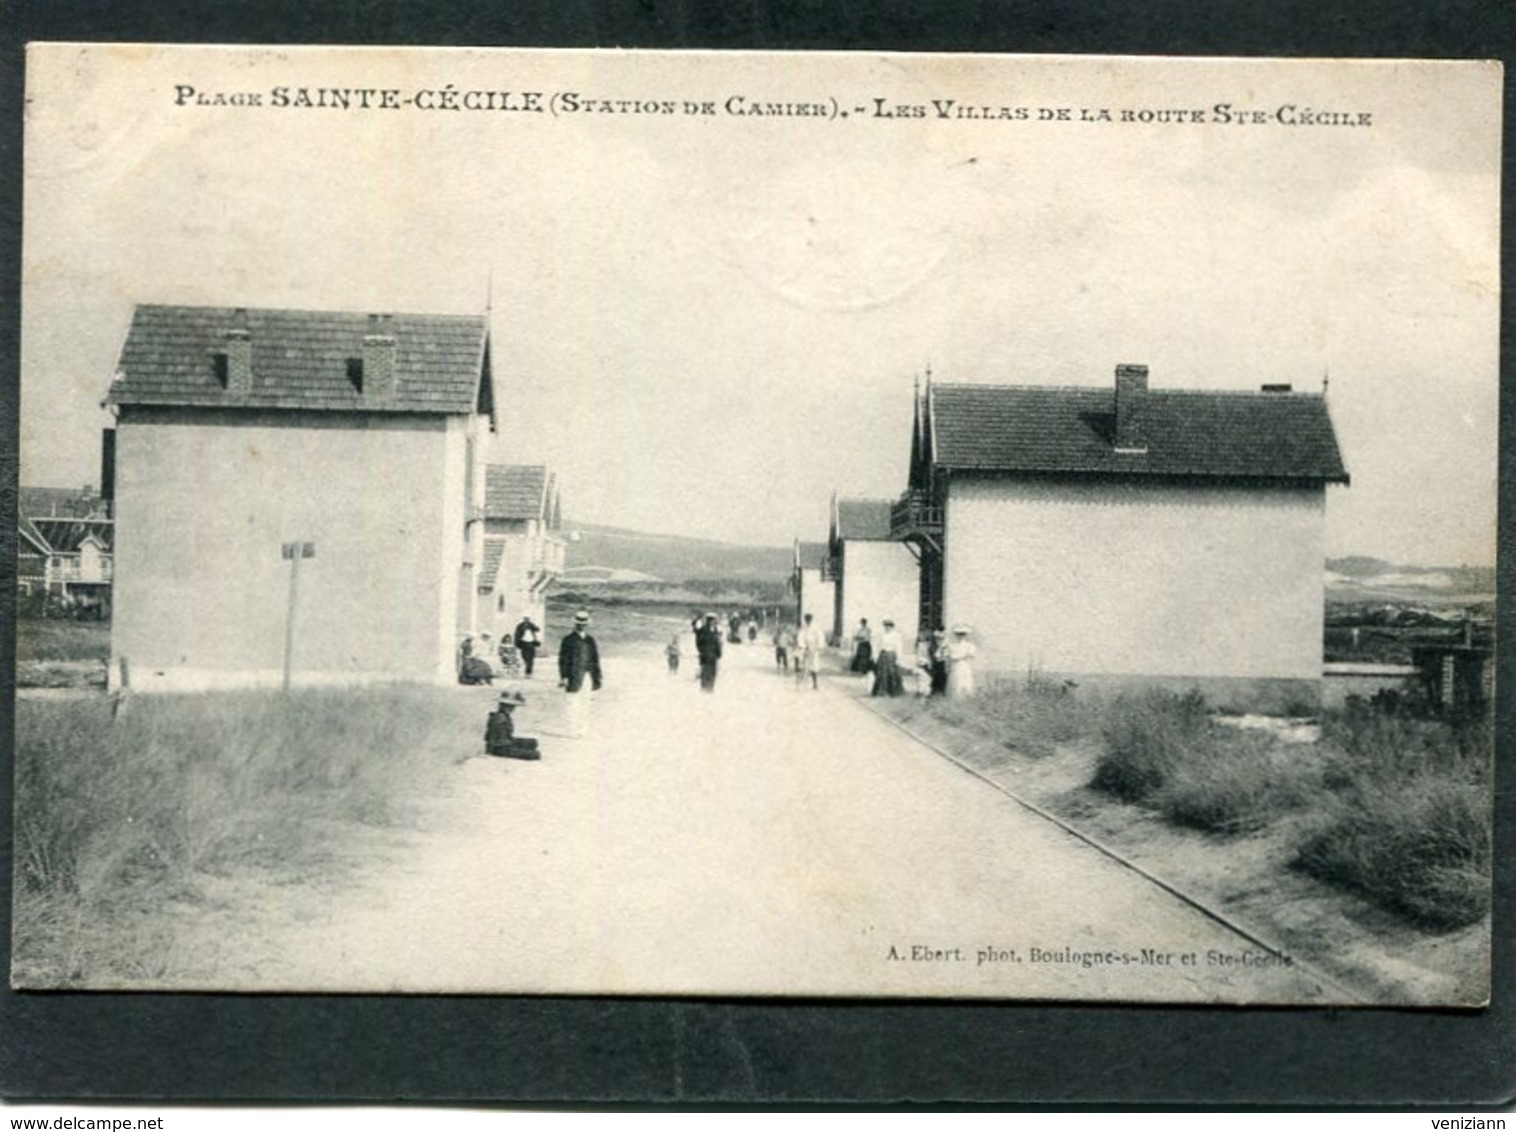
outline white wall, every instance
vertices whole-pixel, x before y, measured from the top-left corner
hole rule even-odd
[[[441,419],[370,420],[369,427],[281,427],[270,413],[242,426],[208,414],[194,425],[123,419],[118,428],[113,654],[130,660],[133,683],[142,686],[212,686],[276,682],[281,674],[291,565],[280,554],[283,541],[314,541],[317,556],[301,562],[294,667],[300,680],[330,682],[379,678],[452,679],[456,580],[462,540],[462,487],[449,482],[454,433],[445,433]]]
[[[1322,665],[1324,488],[1239,489],[1132,484],[1074,485],[955,479],[950,486],[946,522],[945,613],[948,626],[965,621],[974,628],[983,667],[1020,673],[1032,667],[1051,673],[1319,679]]]
[[[919,568],[916,558],[904,542],[849,539],[843,545],[841,623],[836,628],[845,644],[850,641],[862,618],[867,618],[876,643],[885,617],[893,620],[907,647],[914,648],[919,610]]]
[[[813,622],[825,634],[831,625],[834,612],[834,601],[835,585],[831,580],[822,581],[820,568],[803,568],[801,572],[801,591],[799,597],[799,612],[803,622],[803,614],[810,613],[813,617]]]
[[[546,586],[539,585],[534,593],[531,584],[539,579],[548,545],[540,520],[507,520],[491,519],[486,526],[486,538],[503,546],[493,591],[479,595],[480,607],[479,627],[500,636],[513,634],[515,627],[524,615],[530,616],[539,627],[546,630]],[[500,597],[504,597],[504,610],[500,608]]]

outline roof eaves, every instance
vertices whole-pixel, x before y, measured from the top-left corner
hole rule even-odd
[[[52,553],[52,547],[30,519],[24,516],[18,516],[18,523],[19,533],[33,543],[42,553]]]

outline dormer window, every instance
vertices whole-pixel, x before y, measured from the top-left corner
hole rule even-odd
[[[362,357],[348,357],[346,361],[346,370],[347,378],[357,392],[362,393],[363,389],[364,366]]]
[[[229,362],[227,353],[218,351],[211,354],[212,366],[214,376],[219,385],[224,389],[229,385]]]

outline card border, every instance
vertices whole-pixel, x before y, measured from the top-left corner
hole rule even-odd
[[[1457,1106],[1508,1104],[1516,1094],[1516,1033],[1509,1001],[1516,937],[1516,818],[1509,744],[1513,671],[1509,635],[1513,527],[1511,441],[1516,405],[1508,374],[1511,323],[1503,306],[1501,348],[1496,875],[1492,1002],[1485,1010],[1205,1008],[1009,1003],[182,994],[0,993],[0,1092],[9,1098],[267,1103],[311,1100],[640,1107],[783,1107],[920,1103],[1006,1107]],[[231,11],[129,0],[107,5],[15,0],[1,46],[0,261],[5,269],[0,316],[0,571],[14,571],[19,408],[21,129],[24,100],[23,45],[30,40],[142,42],[948,51],[1315,57],[1499,58],[1516,57],[1516,21],[1507,4],[1325,3],[1270,11],[1236,0],[1202,6],[1179,3],[872,3],[798,15],[796,6],[593,3],[504,5],[460,0],[350,4],[259,0]],[[9,894],[14,756],[14,577],[0,572],[0,722],[5,738],[0,777],[0,861]],[[1512,205],[1512,143],[1506,124],[1502,204]],[[5,899],[0,920],[8,969],[11,906]]]

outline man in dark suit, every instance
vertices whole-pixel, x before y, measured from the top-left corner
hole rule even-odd
[[[696,632],[696,648],[699,660],[700,673],[699,677],[701,689],[706,692],[713,692],[717,675],[718,663],[723,651],[721,632],[714,613],[707,613],[703,624]]]
[[[529,678],[533,675],[535,656],[541,640],[541,630],[528,615],[523,617],[514,630],[514,644],[523,663],[525,676]]]
[[[566,636],[561,643],[558,661],[560,686],[570,695],[568,715],[570,733],[575,736],[583,735],[589,697],[584,686],[587,678],[592,691],[599,691],[602,685],[602,673],[597,643],[588,632],[590,618],[587,610],[580,610],[574,616],[574,631]]]

